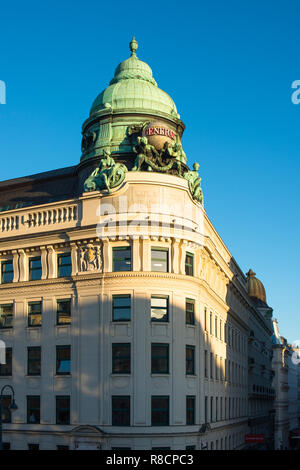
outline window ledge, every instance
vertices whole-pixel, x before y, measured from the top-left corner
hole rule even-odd
[[[170,377],[171,374],[169,373],[151,373],[151,377]]]
[[[110,376],[113,377],[131,377],[131,373],[111,373]]]
[[[41,375],[31,375],[27,374],[26,373],[25,378],[41,378]]]
[[[72,376],[72,374],[55,374],[54,377],[57,378],[71,378]]]

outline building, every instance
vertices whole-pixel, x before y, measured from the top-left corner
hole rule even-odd
[[[300,447],[299,441],[300,437],[299,420],[300,416],[299,411],[299,386],[300,370],[299,350],[297,347],[290,345],[284,337],[280,336],[279,332],[278,321],[273,318],[273,368],[274,374],[273,385],[275,389],[276,397],[274,404],[275,412],[274,449],[278,450],[297,449]]]
[[[81,449],[239,449],[245,446],[245,435],[253,432],[268,432],[271,401],[269,339],[271,333],[269,307],[257,304],[249,291],[249,279],[243,273],[211,223],[205,211],[197,162],[190,171],[181,141],[185,127],[170,96],[158,88],[149,66],[136,57],[137,41],[130,42],[131,56],[119,65],[108,87],[97,97],[83,126],[82,159],[74,166],[0,183],[1,340],[6,343],[6,364],[0,367],[0,385],[12,384],[18,409],[11,414],[8,410],[10,395],[4,397],[4,442],[13,449],[39,448],[44,449],[70,448]],[[248,379],[249,340],[252,359],[260,370]],[[254,351],[256,340],[260,348],[264,343],[265,358]],[[248,421],[248,386],[251,387],[250,425]]]

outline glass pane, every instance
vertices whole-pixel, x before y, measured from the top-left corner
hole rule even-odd
[[[164,250],[153,250],[152,248],[151,253],[151,269],[152,271],[163,272],[167,272],[168,270],[168,251]]]
[[[63,300],[57,302],[57,324],[69,324],[71,321],[71,304],[70,300]]]
[[[112,425],[127,426],[131,425],[130,424],[130,397],[125,396],[121,396],[119,397],[112,397]]]
[[[131,309],[129,308],[119,308],[121,309],[114,308],[113,315],[113,321],[130,321],[131,315]]]
[[[114,296],[113,299],[113,304],[114,308],[117,307],[130,307],[130,305],[131,301],[130,296],[124,296],[120,297]]]
[[[41,314],[30,314],[28,318],[28,326],[41,326],[42,322],[42,318]]]
[[[41,258],[39,257],[35,257],[37,258],[31,258],[29,261],[29,279],[32,280],[37,280],[41,279],[42,273]]]
[[[13,262],[11,261],[6,261],[8,262],[3,262],[2,265],[1,270],[2,268],[2,283],[8,283],[13,282]]]
[[[114,249],[113,250],[113,271],[127,271],[131,270],[131,249],[127,247],[122,248],[121,246],[120,248]]]
[[[130,344],[114,344],[112,345],[113,363],[113,373],[130,373]]]
[[[13,305],[11,304],[7,304],[9,305],[1,305],[0,308],[0,328],[11,328],[13,325]]]
[[[58,277],[67,277],[71,276],[72,271],[72,267],[71,256],[68,252],[68,254],[58,255]]]
[[[151,300],[151,307],[167,307],[167,303],[168,299],[166,298],[162,298],[152,297]]]
[[[61,347],[57,348],[57,374],[70,374],[71,370],[71,349],[68,345],[67,347]]]
[[[168,397],[152,397],[152,425],[168,425],[169,423],[169,401]]]

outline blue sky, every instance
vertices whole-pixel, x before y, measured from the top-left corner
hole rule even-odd
[[[129,56],[128,43],[134,33],[139,43],[138,56],[149,64],[160,87],[171,95],[186,126],[183,143],[190,164],[199,161],[207,213],[244,272],[251,267],[266,286],[267,299],[279,321],[280,332],[291,342],[300,339],[299,278],[299,202],[300,105],[291,104],[292,82],[300,78],[299,46],[300,42],[300,6],[298,1],[234,0],[147,2],[133,0],[129,2],[67,1],[38,2],[29,0],[2,4],[0,14],[0,78],[7,84],[7,105],[0,105],[1,180],[76,164],[80,158],[81,124],[86,118],[93,100],[108,84],[118,63]]]

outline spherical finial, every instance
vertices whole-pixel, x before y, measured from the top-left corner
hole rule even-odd
[[[138,49],[138,45],[137,40],[136,42],[134,35],[133,37],[129,45],[130,45],[130,49],[132,53],[131,55],[135,55],[136,53],[137,47]]]

